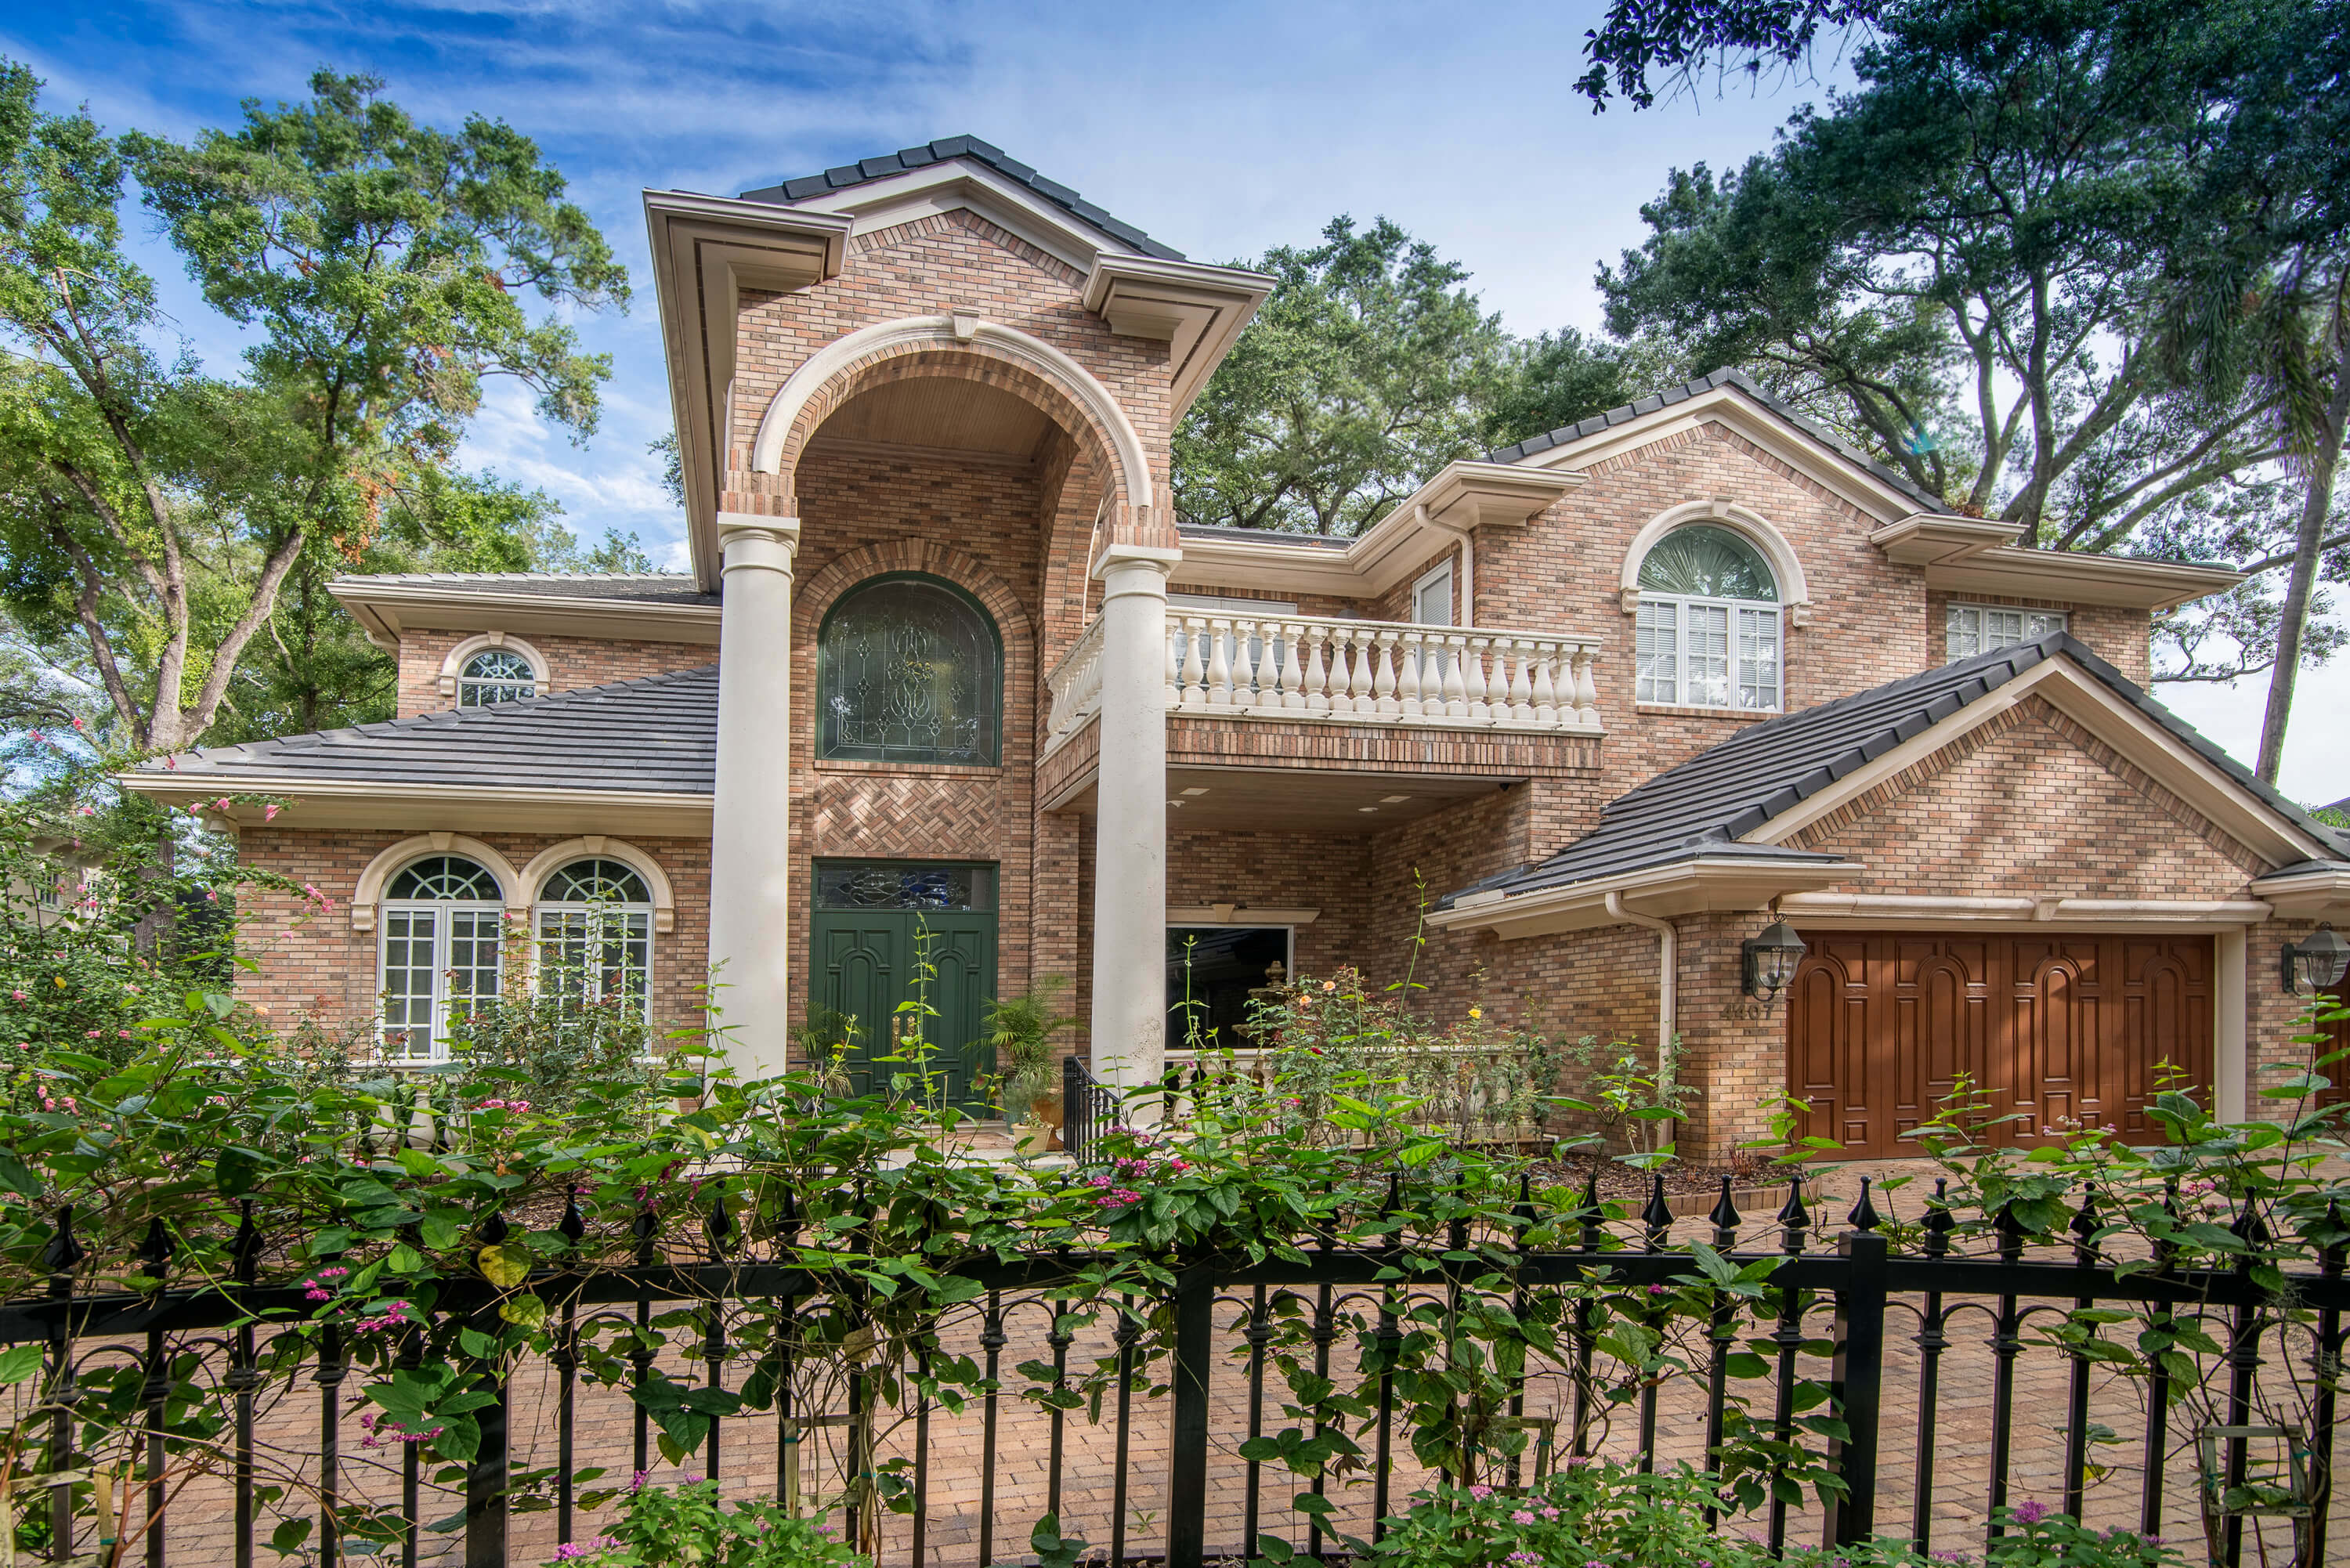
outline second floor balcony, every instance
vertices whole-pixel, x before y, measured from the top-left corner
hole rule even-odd
[[[1598,639],[1573,633],[1346,619],[1283,613],[1254,617],[1170,610],[1163,697],[1168,713],[1190,717],[1595,736],[1603,733],[1593,670]],[[1101,620],[1097,618],[1047,676],[1051,706],[1044,752],[1048,755],[1091,725],[1101,707]]]

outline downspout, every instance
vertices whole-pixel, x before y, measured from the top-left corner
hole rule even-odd
[[[1659,940],[1659,1044],[1658,1054],[1658,1085],[1660,1092],[1673,1088],[1673,1044],[1677,1015],[1677,931],[1670,920],[1628,909],[1623,902],[1620,891],[1612,889],[1606,894],[1605,908],[1617,920],[1657,931]],[[1678,1117],[1666,1125],[1677,1139]]]

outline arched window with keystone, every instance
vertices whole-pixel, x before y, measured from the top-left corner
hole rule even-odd
[[[1702,522],[1675,528],[1652,545],[1638,569],[1636,643],[1638,701],[1749,711],[1779,711],[1784,701],[1781,595],[1775,576],[1761,551],[1735,530]]]

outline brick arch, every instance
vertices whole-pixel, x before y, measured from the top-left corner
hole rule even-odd
[[[997,387],[1040,409],[1079,444],[1097,449],[1125,505],[1139,510],[1153,504],[1155,493],[1148,455],[1131,421],[1108,389],[1067,353],[1013,327],[969,317],[941,316],[882,323],[856,331],[819,350],[794,371],[770,401],[754,439],[747,466],[754,472],[782,476],[785,494],[796,493],[791,479],[806,442],[826,419],[851,398],[871,388],[916,376],[945,376]]]

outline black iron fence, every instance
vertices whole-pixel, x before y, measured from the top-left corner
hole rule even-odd
[[[1315,1558],[1342,1558],[1336,1515],[1284,1503],[1293,1490],[1342,1502],[1347,1529],[1372,1537],[1425,1479],[1399,1408],[1395,1349],[1419,1303],[1460,1307],[1489,1265],[1399,1281],[1392,1251],[1347,1251],[1309,1239],[1304,1261],[1189,1260],[1161,1298],[1118,1297],[1087,1335],[1066,1293],[1087,1259],[1059,1253],[962,1270],[982,1293],[899,1366],[840,1360],[839,1315],[861,1309],[820,1275],[712,1240],[712,1261],[536,1278],[553,1345],[544,1365],[462,1367],[488,1395],[473,1454],[439,1470],[414,1442],[390,1455],[355,1429],[355,1344],[350,1327],[313,1322],[304,1289],[234,1283],[141,1296],[77,1296],[62,1275],[49,1298],[0,1305],[0,1344],[44,1345],[36,1416],[47,1436],[14,1490],[47,1509],[49,1558],[89,1563],[105,1532],[89,1516],[85,1419],[102,1405],[140,1437],[125,1561],[227,1557],[246,1568],[275,1542],[327,1568],[347,1558],[340,1515],[362,1495],[397,1501],[402,1568],[458,1549],[469,1568],[538,1560],[598,1531],[590,1504],[610,1501],[574,1474],[592,1438],[655,1470],[659,1414],[626,1387],[581,1376],[591,1340],[619,1334],[640,1392],[660,1363],[701,1387],[739,1396],[758,1360],[760,1407],[713,1418],[694,1452],[710,1478],[795,1499],[811,1495],[812,1449],[838,1438],[841,1524],[885,1563],[992,1563],[1019,1550],[1038,1511],[1107,1530],[1108,1557],[1191,1568],[1279,1534]],[[1799,1191],[1751,1244],[1726,1186],[1707,1235],[1733,1262],[1776,1260],[1765,1298],[1716,1309],[1681,1376],[1622,1380],[1581,1296],[1566,1316],[1556,1361],[1529,1367],[1510,1399],[1508,1423],[1541,1440],[1486,1472],[1498,1484],[1593,1454],[1650,1469],[1670,1453],[1716,1450],[1734,1408],[1780,1441],[1800,1440],[1799,1389],[1818,1376],[1842,1425],[1824,1456],[1846,1490],[1822,1508],[1781,1498],[1731,1523],[1778,1545],[1816,1531],[1831,1543],[1898,1533],[1924,1550],[1980,1548],[1994,1510],[2016,1501],[2016,1468],[2027,1431],[2062,1439],[2032,1460],[2065,1512],[2118,1511],[2143,1532],[2199,1538],[2207,1526],[2199,1454],[2236,1482],[2259,1466],[2263,1418],[2273,1418],[2308,1477],[2293,1504],[2302,1563],[2324,1563],[2348,1282],[2340,1246],[2277,1294],[2241,1271],[2116,1268],[2082,1242],[2070,1255],[2041,1256],[2002,1230],[1981,1255],[1955,1255],[1947,1221],[1905,1231],[1897,1249],[1864,1201],[1846,1232],[1822,1247]],[[1504,1288],[1518,1297],[1602,1281],[1627,1300],[1690,1287],[1690,1255],[1669,1250],[1663,1212],[1623,1224],[1586,1213],[1579,1248],[1515,1254]],[[1321,1377],[1363,1380],[1366,1463],[1297,1476],[1242,1449],[1289,1420],[1274,1362],[1285,1343]],[[2209,1333],[2218,1353],[2196,1364],[2208,1397],[2182,1406],[2162,1362],[2132,1379],[2137,1430],[2116,1428],[2099,1362],[2058,1331],[2099,1304]],[[981,1375],[960,1409],[923,1395],[917,1362],[968,1353]],[[733,1327],[746,1309],[769,1324],[833,1324],[820,1367],[813,1334],[744,1345]],[[1044,1504],[999,1493],[1014,1426],[1019,1454],[1045,1468]],[[451,1280],[435,1305],[444,1314],[494,1314],[500,1295],[484,1282]],[[2232,1565],[2245,1553],[2245,1516],[2210,1519],[2216,1560]],[[1097,1353],[1107,1375],[1093,1400],[1064,1397]],[[227,1417],[216,1429],[192,1417],[210,1388]],[[270,1465],[302,1467],[304,1487],[269,1482]],[[955,1531],[934,1501],[951,1469]],[[1967,1391],[1953,1395],[1952,1362],[1970,1347]],[[1141,1364],[1148,1324],[1165,1357]],[[655,1351],[663,1320],[686,1326]]]

